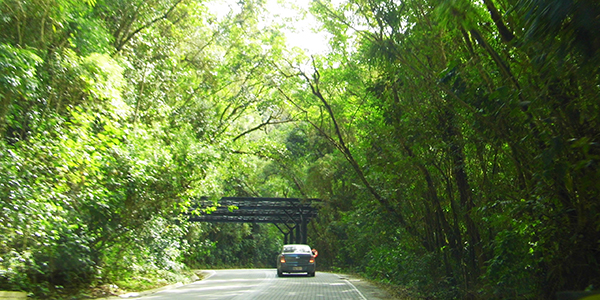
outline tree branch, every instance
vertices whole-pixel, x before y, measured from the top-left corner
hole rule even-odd
[[[321,93],[318,86],[319,73],[315,69],[315,81],[311,82],[305,73],[301,72],[301,76],[304,77],[309,85],[314,96],[318,98],[325,108],[334,126],[337,141],[332,137],[328,135],[320,128],[311,122],[308,122],[325,136],[328,140],[332,141],[333,145],[340,150],[346,159],[350,164],[361,181],[367,189],[383,207],[383,208],[396,217],[400,224],[412,234],[416,234],[414,227],[407,223],[403,215],[396,210],[391,204],[389,200],[381,195],[376,190],[367,179],[362,169],[352,154],[345,142],[336,118],[334,113],[330,105]]]
[[[123,46],[127,43],[138,33],[144,29],[148,28],[158,21],[165,19],[167,19],[169,15],[183,0],[177,0],[168,10],[166,13],[158,17],[143,25],[129,34],[126,38],[120,41],[116,47],[116,51],[118,52],[122,50]]]
[[[500,13],[491,0],[483,0],[483,1],[488,9],[492,19],[494,22],[504,42],[507,43],[511,42],[514,38],[515,37],[513,33],[507,28],[503,21]]]
[[[271,122],[272,116],[269,116],[269,117],[266,122],[264,122],[255,127],[248,130],[240,134],[233,139],[234,142],[243,136],[252,132],[260,129],[268,125],[272,125],[281,124],[285,123],[294,122],[294,120],[289,120],[275,121]]]

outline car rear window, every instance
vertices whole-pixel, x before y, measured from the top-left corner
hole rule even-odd
[[[306,246],[290,245],[288,246],[284,246],[283,249],[283,253],[311,253],[311,251],[310,247]]]

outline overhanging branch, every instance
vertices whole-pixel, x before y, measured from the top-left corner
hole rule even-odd
[[[252,128],[240,134],[233,139],[233,141],[235,141],[244,136],[250,133],[260,129],[268,125],[273,125],[287,123],[295,121],[293,120],[287,120],[275,121],[271,121],[272,117],[270,115],[266,122],[264,122],[255,127]]]

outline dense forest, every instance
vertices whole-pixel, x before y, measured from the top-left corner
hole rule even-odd
[[[265,0],[239,0],[221,17],[209,8],[215,3],[195,0],[0,0],[0,290],[26,291],[34,298],[84,297],[89,290],[109,286],[137,287],[178,281],[191,268],[230,267],[271,267],[282,237],[271,225],[189,223],[183,214],[198,197],[247,196],[321,198],[320,215],[309,223],[309,244],[319,250],[319,268],[357,273],[395,288],[400,295],[412,299],[552,299],[559,290],[596,290],[600,284],[600,3],[595,0],[338,0],[313,0],[305,14],[315,17],[317,29],[328,36],[328,52],[314,55],[290,45],[286,33],[293,29],[296,17],[274,18]]]

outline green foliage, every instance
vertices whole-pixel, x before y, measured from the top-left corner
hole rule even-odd
[[[239,14],[216,24],[198,1],[160,1],[137,3],[126,1],[33,1],[3,1],[0,6],[2,12],[0,62],[3,66],[0,81],[1,100],[0,129],[0,191],[1,205],[0,288],[29,291],[39,298],[61,297],[89,287],[113,284],[132,289],[154,286],[160,282],[154,279],[178,280],[188,266],[206,265],[215,252],[218,265],[271,266],[279,246],[279,232],[272,226],[250,228],[246,225],[236,227],[231,239],[233,246],[209,238],[212,229],[178,220],[176,215],[195,197],[228,193],[247,195],[257,180],[270,181],[261,192],[275,194],[286,183],[275,178],[271,171],[261,173],[260,169],[268,163],[254,156],[232,154],[235,147],[254,150],[267,157],[270,151],[283,148],[276,142],[272,142],[259,132],[253,133],[255,141],[233,144],[230,140],[235,134],[240,137],[252,132],[253,120],[278,118],[272,97],[266,102],[259,101],[269,80],[269,62],[282,54],[283,38],[277,30],[258,30],[257,18],[261,11],[260,3],[245,3]]]
[[[509,231],[507,230],[496,235],[493,246],[494,257],[488,261],[489,265],[485,277],[489,282],[493,282],[494,286],[489,287],[497,297],[510,298],[516,299],[522,297],[533,298],[535,295],[536,282],[531,279],[535,277],[534,267],[536,264],[534,253],[538,250],[536,243],[532,242],[528,245],[522,242],[524,240],[532,240],[521,232]]]
[[[597,132],[597,113],[598,53],[593,35],[597,5],[590,2],[517,1],[472,3],[467,1],[446,1],[434,4],[416,1],[406,3],[347,1],[338,5],[316,2],[313,11],[332,35],[333,54],[324,59],[338,64],[316,64],[315,75],[304,77],[309,97],[294,97],[312,125],[332,137],[329,142],[341,151],[355,173],[344,176],[345,180],[360,187],[345,198],[346,204],[328,203],[331,217],[321,219],[315,233],[329,237],[328,246],[347,251],[335,264],[368,271],[368,275],[401,285],[415,287],[421,294],[440,297],[549,298],[558,290],[583,289],[598,281],[598,273],[589,269],[597,265],[597,223],[588,213],[597,214],[597,189],[588,184],[598,176],[596,159],[580,152],[579,141],[586,145]],[[354,225],[379,216],[407,231],[389,233],[400,242],[365,242],[365,237],[377,236],[379,230]],[[334,184],[340,176],[324,177],[321,172],[313,172],[315,185],[322,199],[347,192]],[[408,272],[399,271],[408,264],[400,257],[410,257],[416,268]],[[304,100],[311,96],[322,99],[318,109]],[[336,120],[342,134],[333,134],[332,125]],[[423,276],[428,280],[409,278],[407,273]],[[367,263],[364,258],[369,249],[374,255]],[[330,108],[334,112],[325,117],[322,112]],[[351,146],[346,151],[341,141]],[[408,242],[415,247],[401,247]],[[390,256],[380,257],[387,250]],[[583,164],[585,171],[577,171]]]
[[[198,235],[196,238],[203,242],[205,249],[201,255],[186,260],[187,264],[195,268],[265,268],[272,268],[276,267],[276,257],[280,250],[281,246],[281,233],[272,224],[244,224],[225,223],[221,224],[207,224],[202,234]]]
[[[39,85],[39,79],[36,75],[37,72],[36,67],[43,61],[36,55],[34,51],[15,48],[7,44],[0,44],[0,63],[2,70],[0,74],[0,138],[7,135],[7,128],[20,128],[19,120],[10,116],[9,111],[20,110],[23,100],[34,97]],[[8,135],[14,135],[10,131]],[[14,101],[18,99],[22,101]]]

